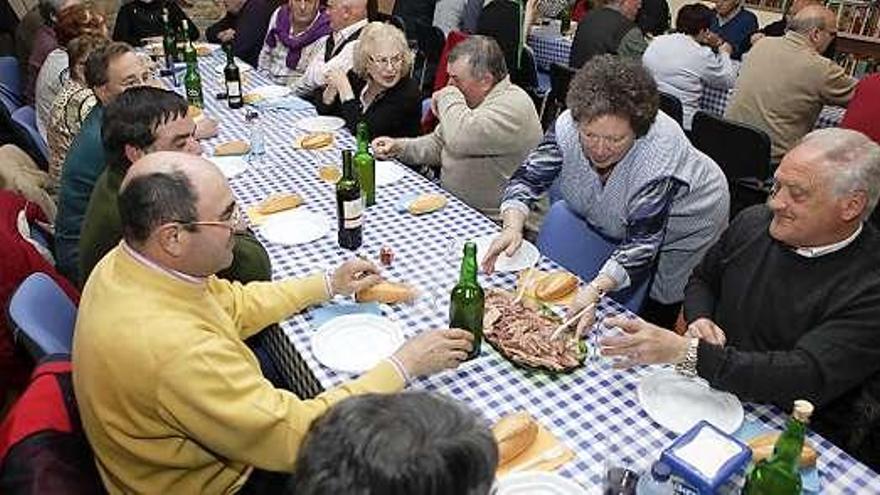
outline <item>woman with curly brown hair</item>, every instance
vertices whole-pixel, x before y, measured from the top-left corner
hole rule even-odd
[[[40,70],[36,80],[34,105],[37,117],[37,127],[43,139],[47,139],[47,131],[52,103],[69,77],[69,63],[67,45],[74,39],[82,35],[90,35],[106,38],[108,33],[104,16],[92,8],[82,4],[78,4],[63,9],[59,14],[58,21],[54,28],[59,46],[48,55]]]
[[[659,110],[659,96],[653,77],[636,61],[606,55],[593,57],[574,77],[567,96],[568,109],[547,132],[542,143],[530,154],[508,183],[501,207],[505,228],[493,244],[483,262],[484,270],[491,271],[498,253],[515,251],[521,243],[523,226],[530,208],[556,181],[566,205],[585,221],[585,225],[618,245],[593,279],[579,293],[570,310],[574,312],[597,302],[602,294],[637,286],[656,269],[650,291],[640,314],[647,319],[671,327],[677,316],[686,283],[693,268],[727,224],[729,197],[726,180],[720,168],[709,158],[694,148],[676,122]],[[588,328],[594,319],[594,306],[579,322],[578,331]]]

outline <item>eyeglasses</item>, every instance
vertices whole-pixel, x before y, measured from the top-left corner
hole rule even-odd
[[[170,222],[184,227],[193,226],[215,226],[227,228],[233,233],[242,230],[244,225],[244,216],[239,206],[235,204],[229,218],[225,220],[207,221],[196,221],[188,222],[178,221]]]
[[[595,145],[602,144],[609,147],[617,148],[621,147],[627,143],[631,136],[630,135],[616,136],[605,136],[592,133],[580,133],[583,143],[590,145]]]
[[[387,56],[378,56],[370,55],[369,60],[374,64],[380,67],[385,66],[389,66],[392,68],[399,68],[402,64],[404,60],[404,56],[398,53],[398,54],[389,57]]]

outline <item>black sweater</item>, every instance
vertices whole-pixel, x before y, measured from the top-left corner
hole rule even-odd
[[[420,134],[421,98],[417,83],[411,77],[405,76],[394,86],[378,96],[365,112],[360,100],[360,94],[367,83],[351,70],[347,74],[355,97],[340,104],[338,96],[331,105],[324,104],[322,99],[323,87],[316,90],[313,98],[319,114],[341,116],[346,122],[346,126],[352,133],[356,132],[356,126],[362,120],[367,122],[371,136],[408,137],[416,137]]]
[[[698,372],[714,387],[732,392],[745,400],[774,403],[788,410],[795,399],[806,398],[818,406],[812,426],[844,448],[862,418],[856,404],[864,399],[863,389],[876,388],[874,377],[880,372],[880,234],[869,224],[853,242],[841,250],[815,258],[803,257],[771,238],[768,231],[772,213],[762,204],[742,212],[695,270],[686,290],[685,315],[689,323],[702,316],[712,319],[727,334],[727,344],[724,348],[701,342],[698,353]]]
[[[168,7],[170,21],[175,31],[179,30],[183,19],[187,19],[189,29],[188,36],[193,41],[199,38],[199,29],[192,20],[188,18],[182,9],[173,1],[164,2],[160,1],[144,2],[140,0],[135,0],[122,6],[119,11],[116,19],[113,35],[113,40],[126,42],[133,46],[143,46],[143,38],[162,36],[164,32],[162,17],[162,9],[163,5]]]

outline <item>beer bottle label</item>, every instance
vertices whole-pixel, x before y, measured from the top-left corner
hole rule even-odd
[[[344,218],[343,227],[346,229],[351,229],[360,227],[363,222],[363,202],[360,198],[356,200],[344,201],[343,204],[343,210]]]
[[[241,92],[240,81],[227,81],[227,96],[231,98],[240,96]]]

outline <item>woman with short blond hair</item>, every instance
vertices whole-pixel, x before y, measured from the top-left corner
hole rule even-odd
[[[418,135],[421,113],[420,92],[417,84],[410,76],[413,57],[402,31],[389,24],[374,22],[367,25],[362,32],[353,54],[353,69],[346,73],[338,69],[329,71],[326,78],[327,83],[317,100],[318,113],[342,116],[347,126],[353,133],[359,121],[366,121],[372,136],[413,137]]]

